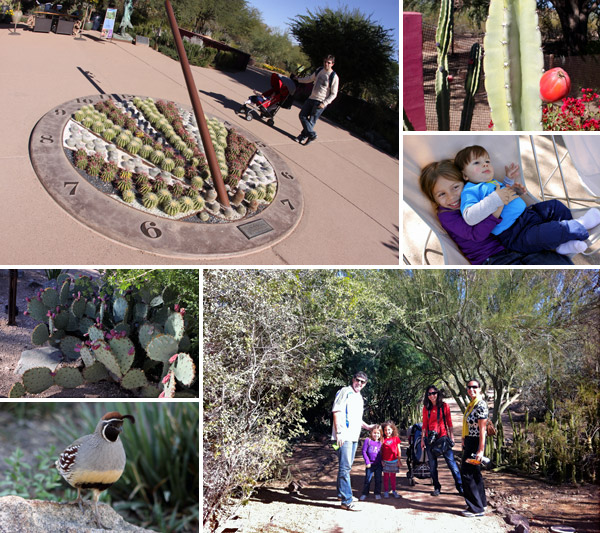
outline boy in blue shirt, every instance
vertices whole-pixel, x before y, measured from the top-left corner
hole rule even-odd
[[[587,248],[588,230],[600,224],[600,211],[595,208],[589,210],[580,218],[574,220],[569,209],[556,199],[534,204],[528,207],[519,195],[525,192],[525,188],[513,182],[519,175],[519,166],[513,163],[505,167],[506,177],[499,187],[512,189],[511,200],[506,206],[496,192],[496,186],[500,183],[494,179],[494,170],[487,152],[483,147],[475,145],[463,149],[456,154],[454,161],[461,171],[466,182],[461,197],[461,212],[468,225],[476,225],[502,206],[501,221],[492,231],[506,248],[514,251],[530,253],[546,250],[554,250],[562,255],[584,252]]]

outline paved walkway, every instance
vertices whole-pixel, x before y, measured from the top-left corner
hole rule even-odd
[[[196,67],[192,68],[205,112],[239,125],[256,135],[280,155],[301,184],[305,203],[304,213],[298,226],[289,237],[268,249],[240,257],[210,261],[188,261],[137,250],[108,239],[78,222],[54,202],[41,185],[30,162],[28,145],[31,132],[39,119],[56,106],[69,100],[101,92],[153,96],[188,104],[189,98],[179,63],[149,48],[116,41],[100,41],[98,32],[83,32],[84,40],[62,35],[36,33],[20,28],[18,36],[11,36],[8,26],[0,26],[0,101],[2,105],[2,129],[0,133],[0,192],[4,202],[0,215],[0,264],[21,265],[85,264],[106,265],[161,264],[344,265],[397,265],[399,261],[399,161],[324,119],[318,125],[319,141],[307,147],[300,146],[291,139],[299,132],[298,107],[279,111],[273,129],[258,121],[247,122],[233,113],[254,90],[265,90],[269,85],[269,74],[251,68],[243,73],[229,73]]]

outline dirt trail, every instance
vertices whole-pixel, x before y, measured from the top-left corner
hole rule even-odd
[[[511,530],[500,517],[491,514],[478,518],[465,519],[459,512],[465,508],[464,499],[455,491],[453,479],[443,460],[439,469],[442,494],[437,497],[431,496],[432,488],[429,480],[417,480],[417,485],[410,488],[406,474],[406,449],[403,453],[403,465],[397,479],[398,492],[402,495],[401,499],[384,499],[376,501],[372,495],[366,501],[356,503],[361,512],[352,512],[341,510],[336,494],[337,459],[329,443],[305,443],[295,451],[290,469],[294,479],[305,485],[294,495],[286,489],[286,484],[270,484],[258,491],[249,504],[238,512],[239,518],[229,521],[224,531],[284,533],[363,533],[369,531],[380,533],[408,532],[413,533],[430,533],[437,530],[446,533],[464,533],[485,531],[489,533],[502,532]],[[361,495],[365,467],[362,456],[358,450],[351,474],[354,497]],[[451,407],[456,442],[460,443],[460,432],[462,421],[460,411],[454,402]],[[403,447],[406,448],[407,439],[402,437]]]
[[[464,518],[459,512],[465,508],[465,500],[456,493],[452,477],[444,461],[438,462],[442,495],[433,498],[430,480],[417,480],[416,486],[410,487],[406,475],[406,437],[402,437],[403,445],[403,465],[396,481],[402,499],[384,499],[376,501],[372,495],[365,501],[356,504],[362,511],[352,512],[341,510],[336,494],[337,459],[329,441],[305,443],[297,446],[289,463],[291,477],[303,485],[296,493],[290,493],[288,482],[270,482],[257,492],[248,504],[238,510],[238,515],[218,530],[219,533],[363,533],[370,531],[381,533],[430,533],[437,530],[446,533],[493,533],[514,531],[514,526],[508,525],[503,516],[494,511],[502,507],[506,514],[516,512],[529,518],[532,533],[547,532],[552,524],[573,526],[578,533],[595,533],[600,531],[600,486],[576,486],[566,485],[559,487],[505,473],[485,472],[484,476],[488,498],[488,513],[482,518]],[[363,484],[364,462],[358,450],[351,474],[354,497],[360,496]],[[455,402],[448,401],[451,409],[456,446],[455,453],[459,451],[462,415]]]

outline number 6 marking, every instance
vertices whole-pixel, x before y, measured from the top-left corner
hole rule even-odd
[[[140,228],[142,232],[146,237],[154,239],[161,237],[162,233],[161,230],[156,227],[156,223],[149,221],[147,221],[141,224]]]

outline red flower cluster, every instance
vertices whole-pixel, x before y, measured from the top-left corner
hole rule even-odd
[[[544,106],[542,119],[544,130],[553,131],[595,131],[600,130],[600,113],[599,109],[600,101],[600,96],[592,89],[582,89],[583,96],[580,98],[563,98],[562,105],[549,103]]]

